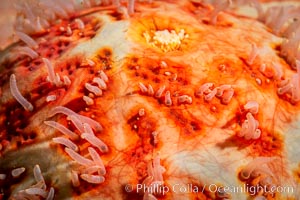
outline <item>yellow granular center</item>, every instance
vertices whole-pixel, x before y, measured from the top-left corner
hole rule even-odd
[[[188,34],[185,34],[185,32],[182,28],[178,33],[174,30],[168,31],[170,30],[164,29],[166,30],[152,31],[150,33],[146,32],[143,33],[143,35],[146,40],[146,42],[152,46],[158,47],[159,48],[164,52],[168,52],[172,51],[177,50],[179,49],[182,42],[185,38],[188,38]]]

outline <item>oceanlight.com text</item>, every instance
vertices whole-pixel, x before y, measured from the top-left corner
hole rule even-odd
[[[140,193],[160,194],[162,195],[166,194],[170,192],[175,193],[202,193],[206,191],[214,193],[218,193],[222,194],[227,193],[227,194],[240,193],[246,193],[252,195],[263,192],[264,193],[294,193],[294,188],[291,186],[268,186],[254,185],[256,186],[245,184],[237,186],[220,186],[216,184],[204,184],[203,186],[199,186],[194,184],[182,184],[164,185],[155,183],[157,184],[152,184],[148,186],[142,184],[138,184],[135,186],[128,184],[124,187],[127,192],[132,192],[136,190],[135,192]]]

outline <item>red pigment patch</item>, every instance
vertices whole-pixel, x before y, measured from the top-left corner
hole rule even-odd
[[[30,118],[34,115],[37,110],[44,107],[50,103],[45,101],[46,97],[50,95],[55,95],[56,97],[55,104],[60,102],[76,112],[79,112],[84,109],[86,105],[82,98],[83,95],[88,95],[90,92],[85,89],[83,84],[81,89],[76,85],[72,84],[69,86],[58,87],[46,81],[46,74],[43,76],[39,76],[33,81],[30,93],[24,94],[24,97],[30,101],[35,106],[33,112],[28,112],[23,109],[19,103],[15,101],[12,103],[10,102],[3,106],[4,112],[7,116],[2,116],[0,122],[0,126],[5,128],[0,130],[0,138],[2,147],[1,152],[5,150],[7,145],[10,144],[10,148],[15,149],[19,146],[32,143],[35,136],[31,131],[27,132],[25,129],[30,122]],[[95,66],[92,67],[87,64],[85,59],[81,56],[75,56],[67,60],[57,63],[54,67],[55,71],[62,77],[65,75],[69,77],[72,83],[78,75],[86,74],[86,82],[92,81],[92,78],[98,75],[98,70],[103,69],[110,69],[112,66],[111,58],[112,54],[111,50],[104,48],[95,56]],[[71,94],[75,97],[70,103],[67,97]],[[33,64],[44,65],[41,63],[33,60]],[[18,72],[24,68],[18,68]]]
[[[62,20],[44,32],[31,36],[38,41],[39,47],[35,50],[40,56],[33,60],[26,56],[19,56],[14,59],[7,60],[3,65],[3,69],[0,76],[1,84],[2,86],[8,79],[8,74],[12,73],[12,66],[17,65],[19,66],[17,71],[24,76],[26,76],[44,66],[44,64],[41,59],[42,57],[50,59],[57,59],[60,55],[73,47],[81,41],[93,38],[100,27],[100,23],[97,19],[90,17],[83,17],[82,20],[84,22],[85,26],[83,30],[79,30],[77,23],[73,20]],[[6,141],[18,144],[23,144],[29,134],[31,138],[33,133],[27,133],[23,130],[27,125],[30,118],[39,107],[44,107],[47,103],[36,103],[38,100],[51,94],[55,94],[58,98],[64,96],[66,92],[66,88],[57,88],[46,81],[46,77],[39,77],[38,79],[33,81],[33,85],[38,86],[29,88],[33,88],[31,92],[24,95],[35,107],[33,112],[29,113],[20,108],[20,104],[16,103],[2,106],[5,108],[6,117],[2,117],[0,124],[1,127],[8,127],[1,130],[0,138],[3,148],[0,150],[3,151],[7,145]],[[81,67],[82,58],[75,57],[75,58],[62,62],[66,64],[58,64],[54,67],[56,72],[58,72],[61,76],[66,75],[72,79],[72,75],[74,71]],[[69,34],[66,31],[67,26],[71,28],[72,32],[73,33]],[[26,138],[22,140],[22,134]],[[9,135],[8,137],[7,131],[8,129]]]
[[[300,183],[300,164],[299,162],[298,167],[294,172],[294,176],[295,176],[298,183]]]
[[[128,69],[128,75],[133,78],[137,84],[137,87],[139,82],[143,83],[147,88],[149,83],[156,92],[160,87],[165,86],[165,89],[161,95],[157,100],[159,104],[164,104],[164,95],[165,91],[169,90],[172,95],[175,91],[176,92],[175,96],[180,96],[184,90],[184,94],[193,95],[192,91],[190,91],[190,94],[186,91],[190,89],[187,87],[190,83],[190,79],[189,79],[191,72],[189,69],[190,67],[184,64],[181,64],[169,61],[163,59],[159,60],[155,60],[150,58],[143,57],[141,58],[132,58],[128,60],[124,67]],[[143,92],[139,91],[138,93],[144,95]],[[175,104],[177,104],[176,101],[171,101]],[[154,98],[156,95],[154,92]]]

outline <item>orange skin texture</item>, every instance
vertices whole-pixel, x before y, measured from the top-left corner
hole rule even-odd
[[[64,194],[60,193],[59,184],[51,183],[51,176],[47,178],[47,183],[57,188],[60,199],[71,195],[76,199],[95,197],[107,198],[112,196],[127,199],[143,199],[143,192],[128,192],[124,191],[124,185],[130,184],[134,187],[147,179],[147,165],[158,153],[161,158],[161,165],[167,170],[163,174],[165,186],[170,186],[178,179],[205,189],[198,193],[191,192],[185,196],[191,199],[221,199],[217,194],[205,188],[205,184],[219,175],[205,177],[205,173],[193,176],[187,161],[182,161],[184,167],[177,165],[176,156],[186,152],[197,162],[203,164],[213,162],[221,169],[227,169],[232,162],[235,166],[230,168],[233,180],[241,184],[255,185],[256,179],[243,180],[240,176],[240,172],[249,160],[256,157],[278,157],[280,161],[275,161],[268,166],[276,177],[281,177],[285,180],[299,180],[299,169],[289,169],[287,162],[299,163],[299,160],[288,160],[286,153],[285,133],[296,119],[299,112],[299,105],[290,101],[290,96],[285,94],[280,97],[277,93],[279,80],[275,78],[275,72],[271,66],[272,61],[283,65],[284,79],[295,73],[283,59],[276,54],[280,39],[272,34],[269,29],[254,19],[227,13],[220,14],[215,25],[210,24],[209,8],[183,1],[182,6],[171,3],[136,4],[136,12],[132,15],[126,28],[125,40],[132,45],[129,53],[119,61],[115,47],[103,45],[87,57],[87,51],[71,54],[71,50],[78,45],[94,38],[104,30],[105,22],[94,16],[86,15],[81,18],[85,23],[85,30],[79,31],[73,19],[65,20],[42,33],[31,36],[40,43],[37,51],[40,57],[34,60],[27,57],[11,57],[2,63],[0,76],[2,96],[0,112],[0,129],[1,152],[3,167],[0,172],[9,172],[12,166],[8,161],[13,156],[12,152],[22,156],[22,150],[46,141],[48,150],[52,152],[49,160],[59,157],[57,162],[70,164],[68,169],[80,169],[80,165],[74,167],[63,146],[51,142],[52,136],[62,136],[59,132],[54,130],[43,124],[43,120],[55,120],[80,135],[73,124],[61,114],[48,118],[49,111],[56,106],[62,105],[76,112],[100,122],[104,129],[94,134],[109,147],[109,153],[102,153],[97,150],[104,162],[106,169],[105,182],[99,185],[89,184],[83,181],[78,188],[71,187],[71,181],[67,178],[68,185]],[[178,48],[171,51],[164,52],[161,47],[150,44],[146,41],[144,34],[164,30],[174,30],[178,33],[182,28],[188,36],[182,40]],[[250,100],[256,100],[260,106],[258,113],[253,115],[258,122],[261,135],[258,139],[247,140],[237,135],[241,129],[242,124],[246,119],[247,110],[242,107]],[[232,99],[226,104],[221,98],[214,97],[211,101],[206,101],[203,96],[196,95],[200,86],[209,82],[214,83],[215,87],[226,84],[232,85],[234,92]],[[17,80],[23,94],[35,107],[34,112],[26,112],[10,95],[8,81],[10,73],[15,73],[17,77],[25,77]],[[55,71],[68,76],[72,82],[70,86],[57,87],[46,81],[47,73],[40,58],[45,57],[55,62]],[[108,76],[108,87],[98,98],[84,87],[85,82],[92,83],[93,78],[99,76],[98,70],[103,70]],[[257,55],[252,64],[247,63],[253,42],[260,48],[267,47],[266,53]],[[155,94],[162,86],[166,88],[160,97],[142,92],[138,83],[153,87]],[[87,148],[91,145],[82,139],[75,141],[81,155],[87,155]],[[66,36],[58,28],[70,24],[74,30],[71,36]],[[110,10],[106,14],[112,22],[119,22],[118,15]],[[192,98],[192,103],[180,103],[178,97],[182,95],[187,95]],[[92,97],[95,105],[87,106],[82,97],[83,95]],[[171,93],[172,106],[165,105],[166,91]],[[49,103],[45,102],[45,97],[53,94],[57,96],[57,100]],[[164,195],[155,195],[159,199],[173,199],[172,192]],[[281,194],[277,193],[273,195],[265,194],[268,199],[281,199]],[[266,73],[260,71],[261,64],[267,64]],[[218,180],[215,184],[222,187],[227,184]],[[87,58],[95,62],[94,66],[88,65]],[[42,170],[48,170],[47,164],[41,164]],[[138,113],[144,108],[144,116]],[[22,161],[22,165],[33,165]],[[152,132],[158,132],[157,139]],[[239,159],[246,159],[243,165]],[[200,156],[208,154],[208,158]],[[4,183],[0,182],[0,186],[4,187]]]

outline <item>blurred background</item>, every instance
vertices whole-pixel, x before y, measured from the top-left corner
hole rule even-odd
[[[0,25],[1,29],[0,36],[0,50],[2,50],[7,46],[13,41],[13,34],[12,36],[13,30],[13,26],[16,14],[16,12],[13,6],[14,1],[12,0],[0,0]]]

